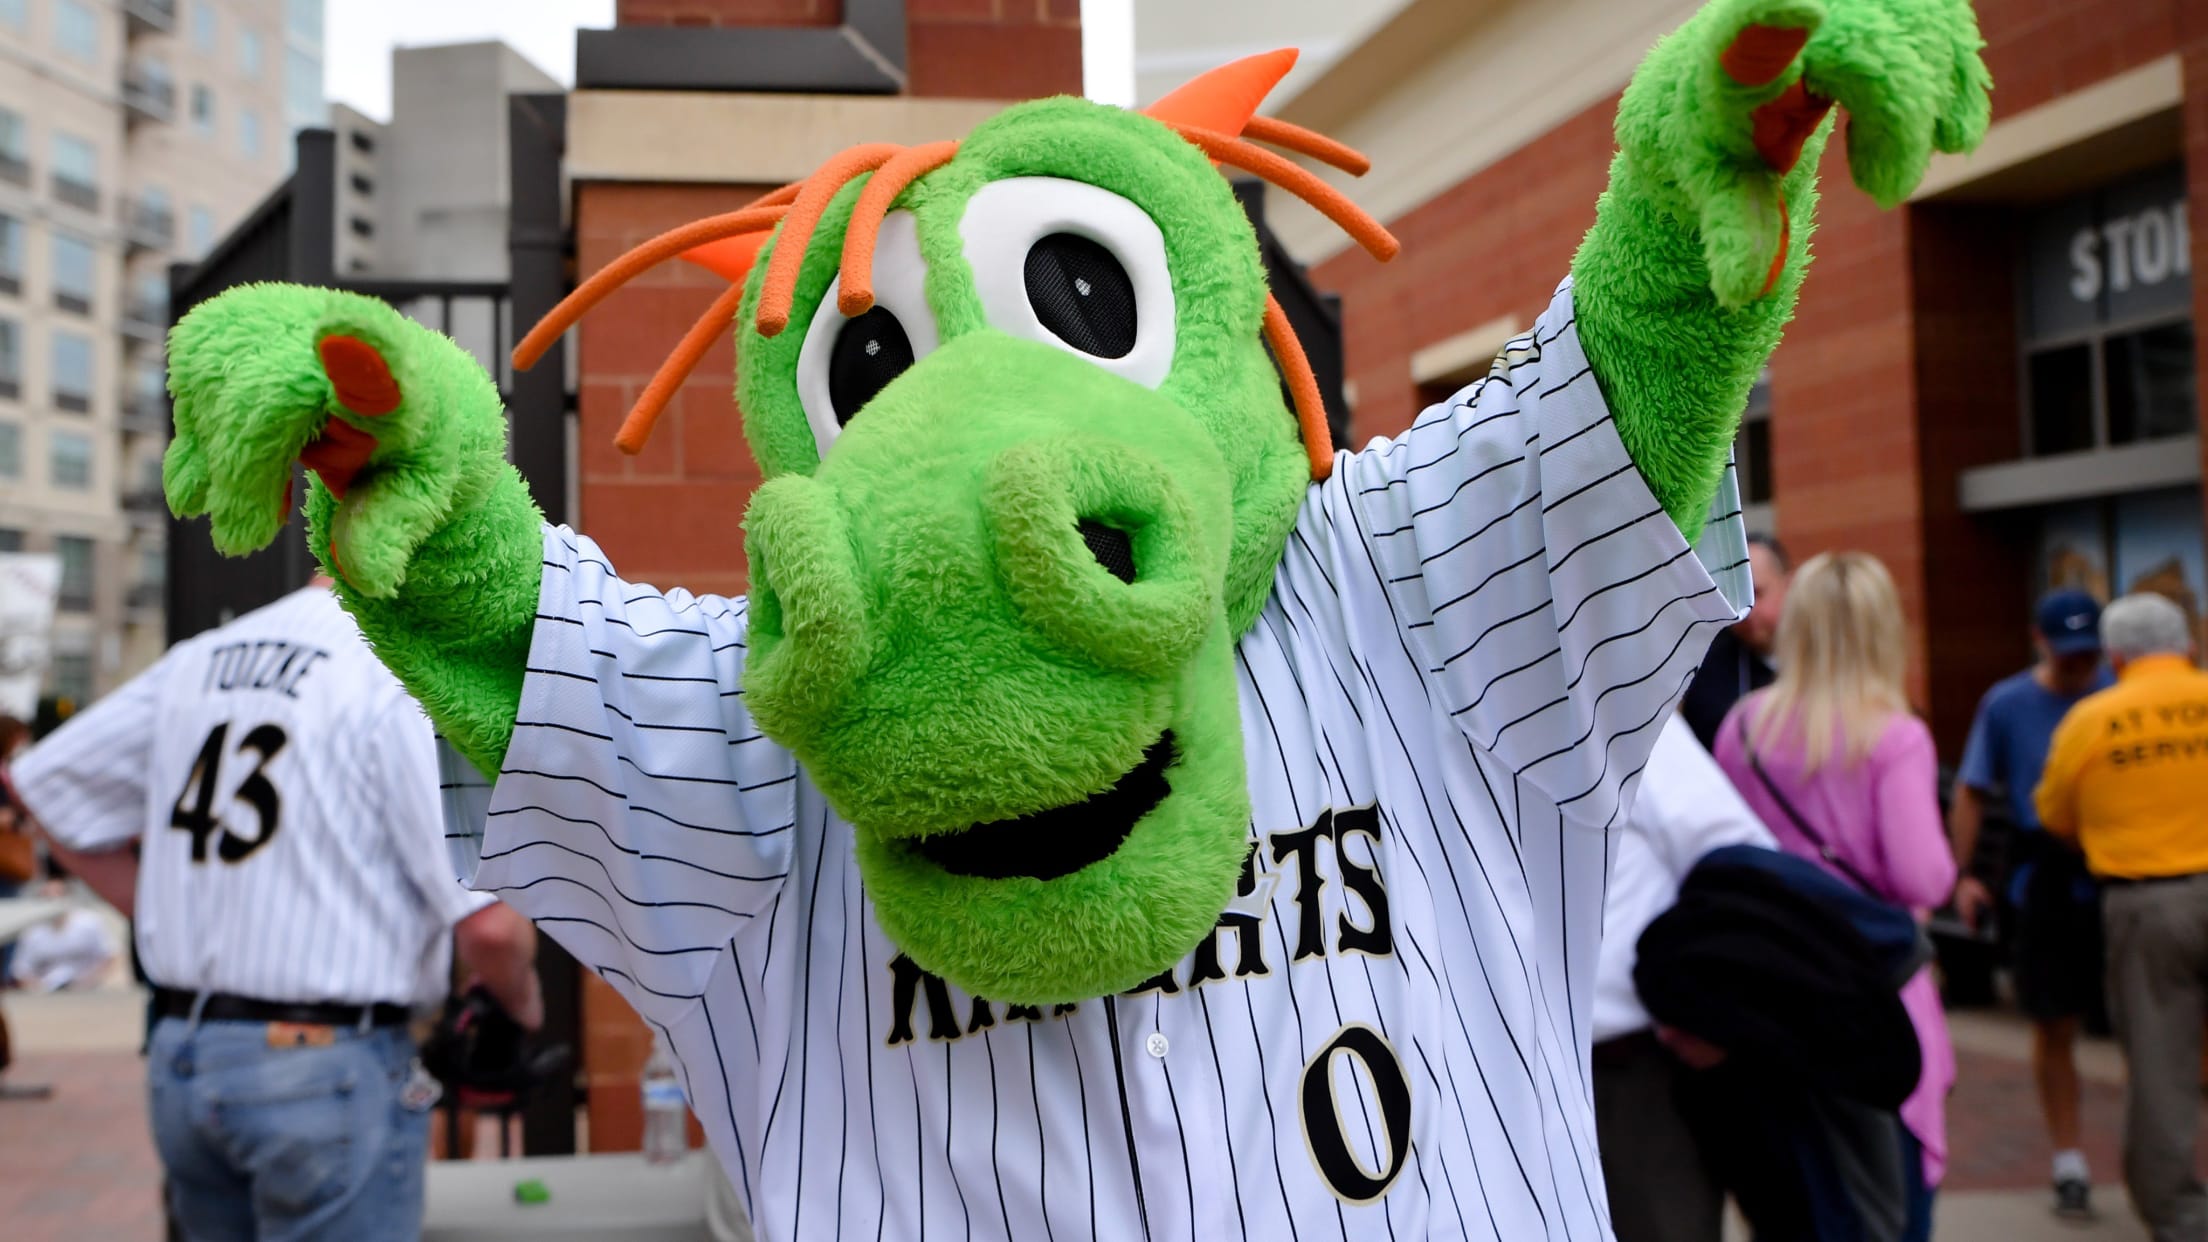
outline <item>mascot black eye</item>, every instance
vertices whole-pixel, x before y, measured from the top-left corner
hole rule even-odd
[[[1137,338],[1137,311],[1133,282],[1109,249],[1086,237],[1060,231],[1037,240],[1027,253],[1023,269],[1027,296],[1041,326],[1081,352],[1100,358],[1123,358],[1132,350]]]
[[[939,343],[938,330],[925,296],[926,266],[919,250],[915,217],[909,211],[896,210],[884,217],[877,239],[872,276],[874,305],[856,316],[845,316],[838,309],[840,278],[830,282],[815,309],[800,349],[796,370],[796,390],[818,450],[824,457],[844,428],[891,381],[933,352]]]
[[[916,356],[911,342],[896,314],[878,305],[842,325],[828,362],[828,384],[831,404],[838,426],[846,423],[885,386],[913,364]]]
[[[989,327],[1005,335],[1050,346],[1147,388],[1161,387],[1171,370],[1177,334],[1175,296],[1162,230],[1139,204],[1112,191],[1071,179],[1029,176],[1008,178],[983,185],[969,200],[959,224],[960,238]]]

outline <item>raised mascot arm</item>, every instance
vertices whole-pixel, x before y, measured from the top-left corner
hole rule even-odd
[[[1934,150],[1966,152],[1983,137],[1989,118],[1989,78],[1979,55],[1983,43],[1967,0],[1715,0],[1657,46],[1637,71],[1618,108],[1618,148],[1594,226],[1572,264],[1579,333],[1616,418],[1621,438],[1654,493],[1683,531],[1697,533],[1716,487],[1749,389],[1791,314],[1808,264],[1819,165],[1834,104],[1848,112],[1847,153],[1852,179],[1884,208],[1901,204],[1922,179]]]
[[[172,331],[169,352],[176,430],[164,462],[164,486],[179,517],[207,514],[217,549],[236,556],[268,545],[283,528],[288,515],[293,461],[315,472],[306,503],[312,549],[379,655],[424,706],[441,732],[485,774],[496,774],[516,718],[541,575],[541,519],[520,477],[505,459],[505,421],[494,383],[464,350],[380,302],[354,294],[278,284],[234,288],[191,311]]]

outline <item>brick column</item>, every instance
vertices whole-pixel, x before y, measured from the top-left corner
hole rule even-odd
[[[724,286],[719,277],[678,261],[639,277],[595,309],[577,333],[580,398],[577,527],[598,541],[627,580],[720,595],[740,595],[747,582],[740,523],[759,474],[742,436],[733,394],[734,348],[727,334],[714,345],[663,414],[645,451],[632,459],[614,449],[611,439],[628,409],[671,349]],[[909,95],[1013,99],[1081,91],[1079,0],[906,0]],[[584,181],[575,185],[573,214],[579,274],[595,272],[623,251],[668,228],[745,205],[770,186]],[[642,1140],[638,1074],[650,1047],[650,1033],[611,987],[591,977],[582,998],[592,1151],[635,1150]],[[621,24],[673,26],[834,26],[842,20],[841,0],[618,0]]]
[[[1860,550],[1878,556],[1893,573],[1910,626],[1911,699],[1921,704],[1925,696],[1927,576],[1922,539],[1924,497],[1919,455],[1909,224],[1906,213],[1883,213],[1851,186],[1842,142],[1833,142],[1825,154],[1813,263],[1794,320],[1771,362],[1774,508],[1777,530],[1797,561],[1828,550]]]
[[[2201,332],[2208,329],[2208,6],[2179,4],[2175,17],[2185,92],[2183,106],[2183,150],[2187,171],[2188,209],[2195,334],[2197,423],[2208,430],[2208,348],[2200,345]],[[2203,478],[2208,481],[2208,437],[2203,437]]]

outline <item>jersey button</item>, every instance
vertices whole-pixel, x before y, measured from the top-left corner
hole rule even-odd
[[[1162,1058],[1166,1056],[1169,1049],[1169,1042],[1166,1036],[1161,1032],[1154,1032],[1147,1038],[1145,1046],[1148,1054],[1154,1058]]]

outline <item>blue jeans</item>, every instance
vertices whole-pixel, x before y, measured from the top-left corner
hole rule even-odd
[[[1901,1141],[1907,1211],[1901,1242],[1930,1242],[1933,1228],[1933,1210],[1937,1190],[1925,1182],[1921,1144],[1905,1126],[1901,1126]]]
[[[150,1114],[156,1145],[167,1171],[171,1216],[189,1242],[380,1242],[418,1239],[421,1228],[428,1132],[428,1108],[411,1109],[400,1099],[416,1050],[403,1028],[342,1029],[328,1046],[270,1048],[265,1023],[164,1019],[153,1030],[148,1059]]]

